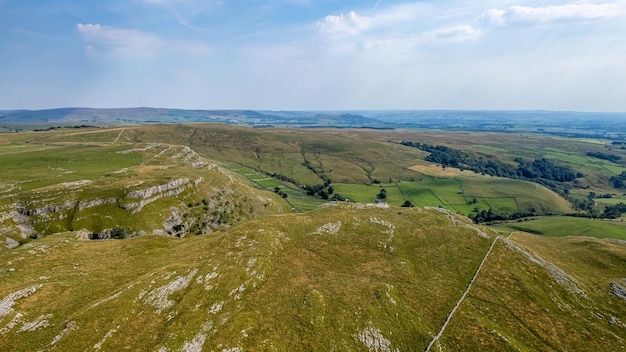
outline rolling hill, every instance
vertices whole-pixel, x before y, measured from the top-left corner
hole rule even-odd
[[[261,350],[294,351],[327,350],[356,351],[391,351],[424,350],[438,332],[461,297],[493,243],[491,251],[468,292],[439,338],[432,345],[432,350],[513,350],[554,351],[577,350],[619,350],[624,348],[623,334],[626,318],[620,293],[624,286],[626,249],[623,245],[592,239],[538,241],[520,233],[504,239],[439,208],[402,209],[359,205],[335,205],[305,214],[278,215],[241,223],[222,233],[181,239],[150,235],[124,240],[90,241],[78,233],[66,232],[28,243],[3,255],[4,267],[0,272],[0,349],[13,351],[136,350],[173,351],[250,351]],[[584,259],[578,263],[571,260],[572,256]]]
[[[436,140],[439,132],[428,135],[413,131],[382,131],[347,129],[256,129],[216,124],[159,125],[72,129],[0,134],[0,284],[0,351],[118,351],[122,350],[173,351],[487,351],[611,351],[624,349],[626,318],[626,245],[620,239],[621,224],[579,218],[549,217],[497,226],[498,233],[474,223],[463,215],[487,208],[510,212],[530,209],[559,213],[573,211],[566,199],[536,183],[450,170],[425,161],[426,152],[394,143],[398,138]],[[307,191],[319,184],[325,191],[350,197],[354,202],[331,202]],[[476,146],[466,140],[485,136],[452,134],[449,144]],[[387,196],[373,203],[382,188]],[[400,207],[406,200],[417,207]],[[540,237],[520,231],[542,232]]]

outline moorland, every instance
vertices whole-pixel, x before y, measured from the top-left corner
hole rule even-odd
[[[397,351],[414,350],[621,350],[626,336],[626,224],[626,144],[617,113],[588,128],[597,117],[563,113],[559,125],[548,112],[509,112],[494,120],[495,111],[463,120],[446,111],[447,120],[431,112],[422,120],[411,119],[408,112],[368,113],[194,112],[203,122],[164,119],[140,108],[142,121],[123,110],[106,117],[85,119],[85,111],[57,111],[42,122],[45,112],[3,112],[5,133],[0,134],[0,250],[0,350],[156,350],[160,351],[329,350]],[[208,116],[228,116],[226,120],[206,122]],[[162,112],[177,119],[189,112]],[[32,116],[18,124],[15,116]]]

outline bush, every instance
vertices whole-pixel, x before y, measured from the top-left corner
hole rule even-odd
[[[110,238],[115,239],[122,239],[126,238],[127,234],[127,230],[121,227],[114,227],[110,232]]]

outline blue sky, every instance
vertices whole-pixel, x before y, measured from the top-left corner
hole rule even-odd
[[[139,106],[205,109],[342,110],[357,109],[478,109],[606,111],[626,111],[626,0],[592,1],[469,1],[447,0],[430,1],[230,0],[82,0],[0,0],[0,109],[38,109],[72,106],[95,107],[135,107]]]

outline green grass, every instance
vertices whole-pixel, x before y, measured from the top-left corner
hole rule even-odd
[[[467,203],[461,192],[460,184],[458,180],[449,178],[435,178],[433,179],[416,182],[403,182],[399,183],[399,187],[402,189],[403,193],[410,197],[417,191],[429,190],[442,204],[450,206]]]
[[[610,323],[611,319],[621,319],[623,300],[611,294],[609,288],[612,282],[617,282],[626,274],[625,267],[626,250],[625,246],[589,238],[545,238],[517,233],[509,240],[531,255],[534,261],[530,261],[528,256],[503,242],[497,244],[467,297],[448,326],[441,340],[445,350],[483,351],[488,350],[508,351],[573,350],[590,351],[621,348],[622,333]],[[613,336],[597,339],[602,330]],[[594,309],[590,311],[585,306],[593,301]],[[572,287],[584,290],[584,296],[578,293]]]
[[[256,170],[232,163],[223,163],[222,166],[243,176],[244,176],[261,187],[269,191],[274,192],[275,188],[277,187],[283,192],[287,194],[287,201],[298,211],[303,212],[310,211],[327,202],[328,201],[316,197],[307,195],[303,189],[297,188],[295,185],[280,181],[267,175],[260,173]]]
[[[518,211],[529,211],[533,209],[536,211],[552,213],[562,213],[571,212],[571,205],[564,199],[560,197],[555,193],[537,184],[525,181],[491,177],[489,178],[473,178],[461,179],[462,187],[466,198],[470,199],[475,197],[479,200],[483,198],[492,198],[492,201],[503,198],[508,199],[499,204],[509,211],[513,211],[514,205],[510,202],[513,198]]]
[[[622,196],[618,196],[620,197],[608,198],[597,198],[596,197],[595,202],[602,205],[615,205],[621,203],[626,203],[626,197]]]
[[[27,148],[21,149],[19,153],[7,154],[0,154],[0,163],[4,166],[0,174],[0,183],[20,183],[22,191],[48,186],[61,182],[69,182],[86,179],[94,179],[121,169],[139,165],[142,159],[140,154],[136,153],[121,154],[116,152],[126,149],[125,147],[66,146],[45,148],[44,150]]]
[[[381,190],[381,186],[379,185],[348,184],[344,183],[337,183],[333,185],[334,193],[339,194],[347,198],[351,201],[362,203],[372,203],[376,200],[376,196]],[[388,192],[388,198],[390,197],[389,192],[390,190],[385,187]]]
[[[598,220],[585,218],[563,217],[543,217],[536,219],[527,221],[506,223],[503,227],[513,230],[524,231],[551,237],[578,236],[586,236],[598,238],[612,238],[626,240],[626,223],[622,221]]]
[[[220,350],[237,347],[243,350],[374,350],[371,340],[387,344],[393,350],[423,350],[441,326],[470,281],[493,239],[480,237],[474,229],[454,225],[448,215],[434,210],[364,208],[346,205],[308,213],[273,216],[242,223],[222,233],[178,239],[159,236],[144,236],[125,240],[79,241],[74,233],[65,233],[30,242],[2,256],[13,270],[0,269],[0,295],[2,299],[32,285],[36,291],[17,300],[0,320],[3,331],[0,350],[22,351],[43,350],[84,350],[100,344],[102,350],[182,350],[195,342],[205,350]],[[611,317],[624,322],[623,301],[607,293],[610,283],[626,276],[626,249],[619,245],[587,238],[579,241],[514,234],[512,243],[559,267],[584,290],[587,298],[581,298],[547,269],[500,239],[464,301],[450,322],[439,343],[444,350],[545,350],[557,345],[566,350],[619,350],[621,327],[607,323]],[[19,331],[37,320],[46,322],[33,331]]]
[[[359,209],[333,207],[306,214],[270,217],[238,225],[220,235],[191,237],[180,240],[165,237],[145,236],[126,240],[78,241],[69,233],[45,238],[16,249],[11,264],[13,272],[0,271],[0,298],[29,285],[43,284],[35,293],[19,300],[6,317],[0,317],[2,328],[19,313],[25,323],[43,315],[47,317],[47,327],[31,332],[20,332],[21,321],[0,339],[0,350],[25,351],[51,348],[51,342],[72,322],[76,330],[60,337],[54,347],[60,350],[83,350],[102,342],[102,350],[119,350],[129,346],[138,350],[179,349],[199,335],[205,336],[204,349],[238,348],[244,349],[329,350],[338,345],[350,350],[365,349],[366,345],[355,335],[377,328],[393,345],[402,350],[423,349],[453,305],[477,266],[490,242],[469,229],[453,227],[446,214],[433,211],[385,209]],[[335,232],[322,230],[327,224],[341,223]],[[176,282],[182,283],[188,277],[185,288],[174,290]]]
[[[22,241],[24,236],[41,237],[64,231],[85,229],[95,234],[105,234],[113,228],[122,227],[130,235],[157,233],[181,235],[219,230],[234,223],[259,216],[289,211],[291,207],[283,198],[271,191],[262,190],[246,179],[235,174],[227,174],[218,169],[197,168],[186,161],[183,148],[164,144],[159,146],[135,145],[70,145],[49,146],[44,150],[35,151],[25,148],[14,154],[0,154],[0,162],[4,166],[0,172],[0,190],[3,196],[0,200],[0,210],[5,218],[1,235],[2,242],[7,238]],[[179,186],[166,186],[172,182],[181,180],[183,184]],[[133,196],[133,191],[146,191],[144,196]]]
[[[417,206],[431,206],[436,207],[440,206],[444,207],[446,205],[429,189],[416,189],[405,194],[408,200]]]

